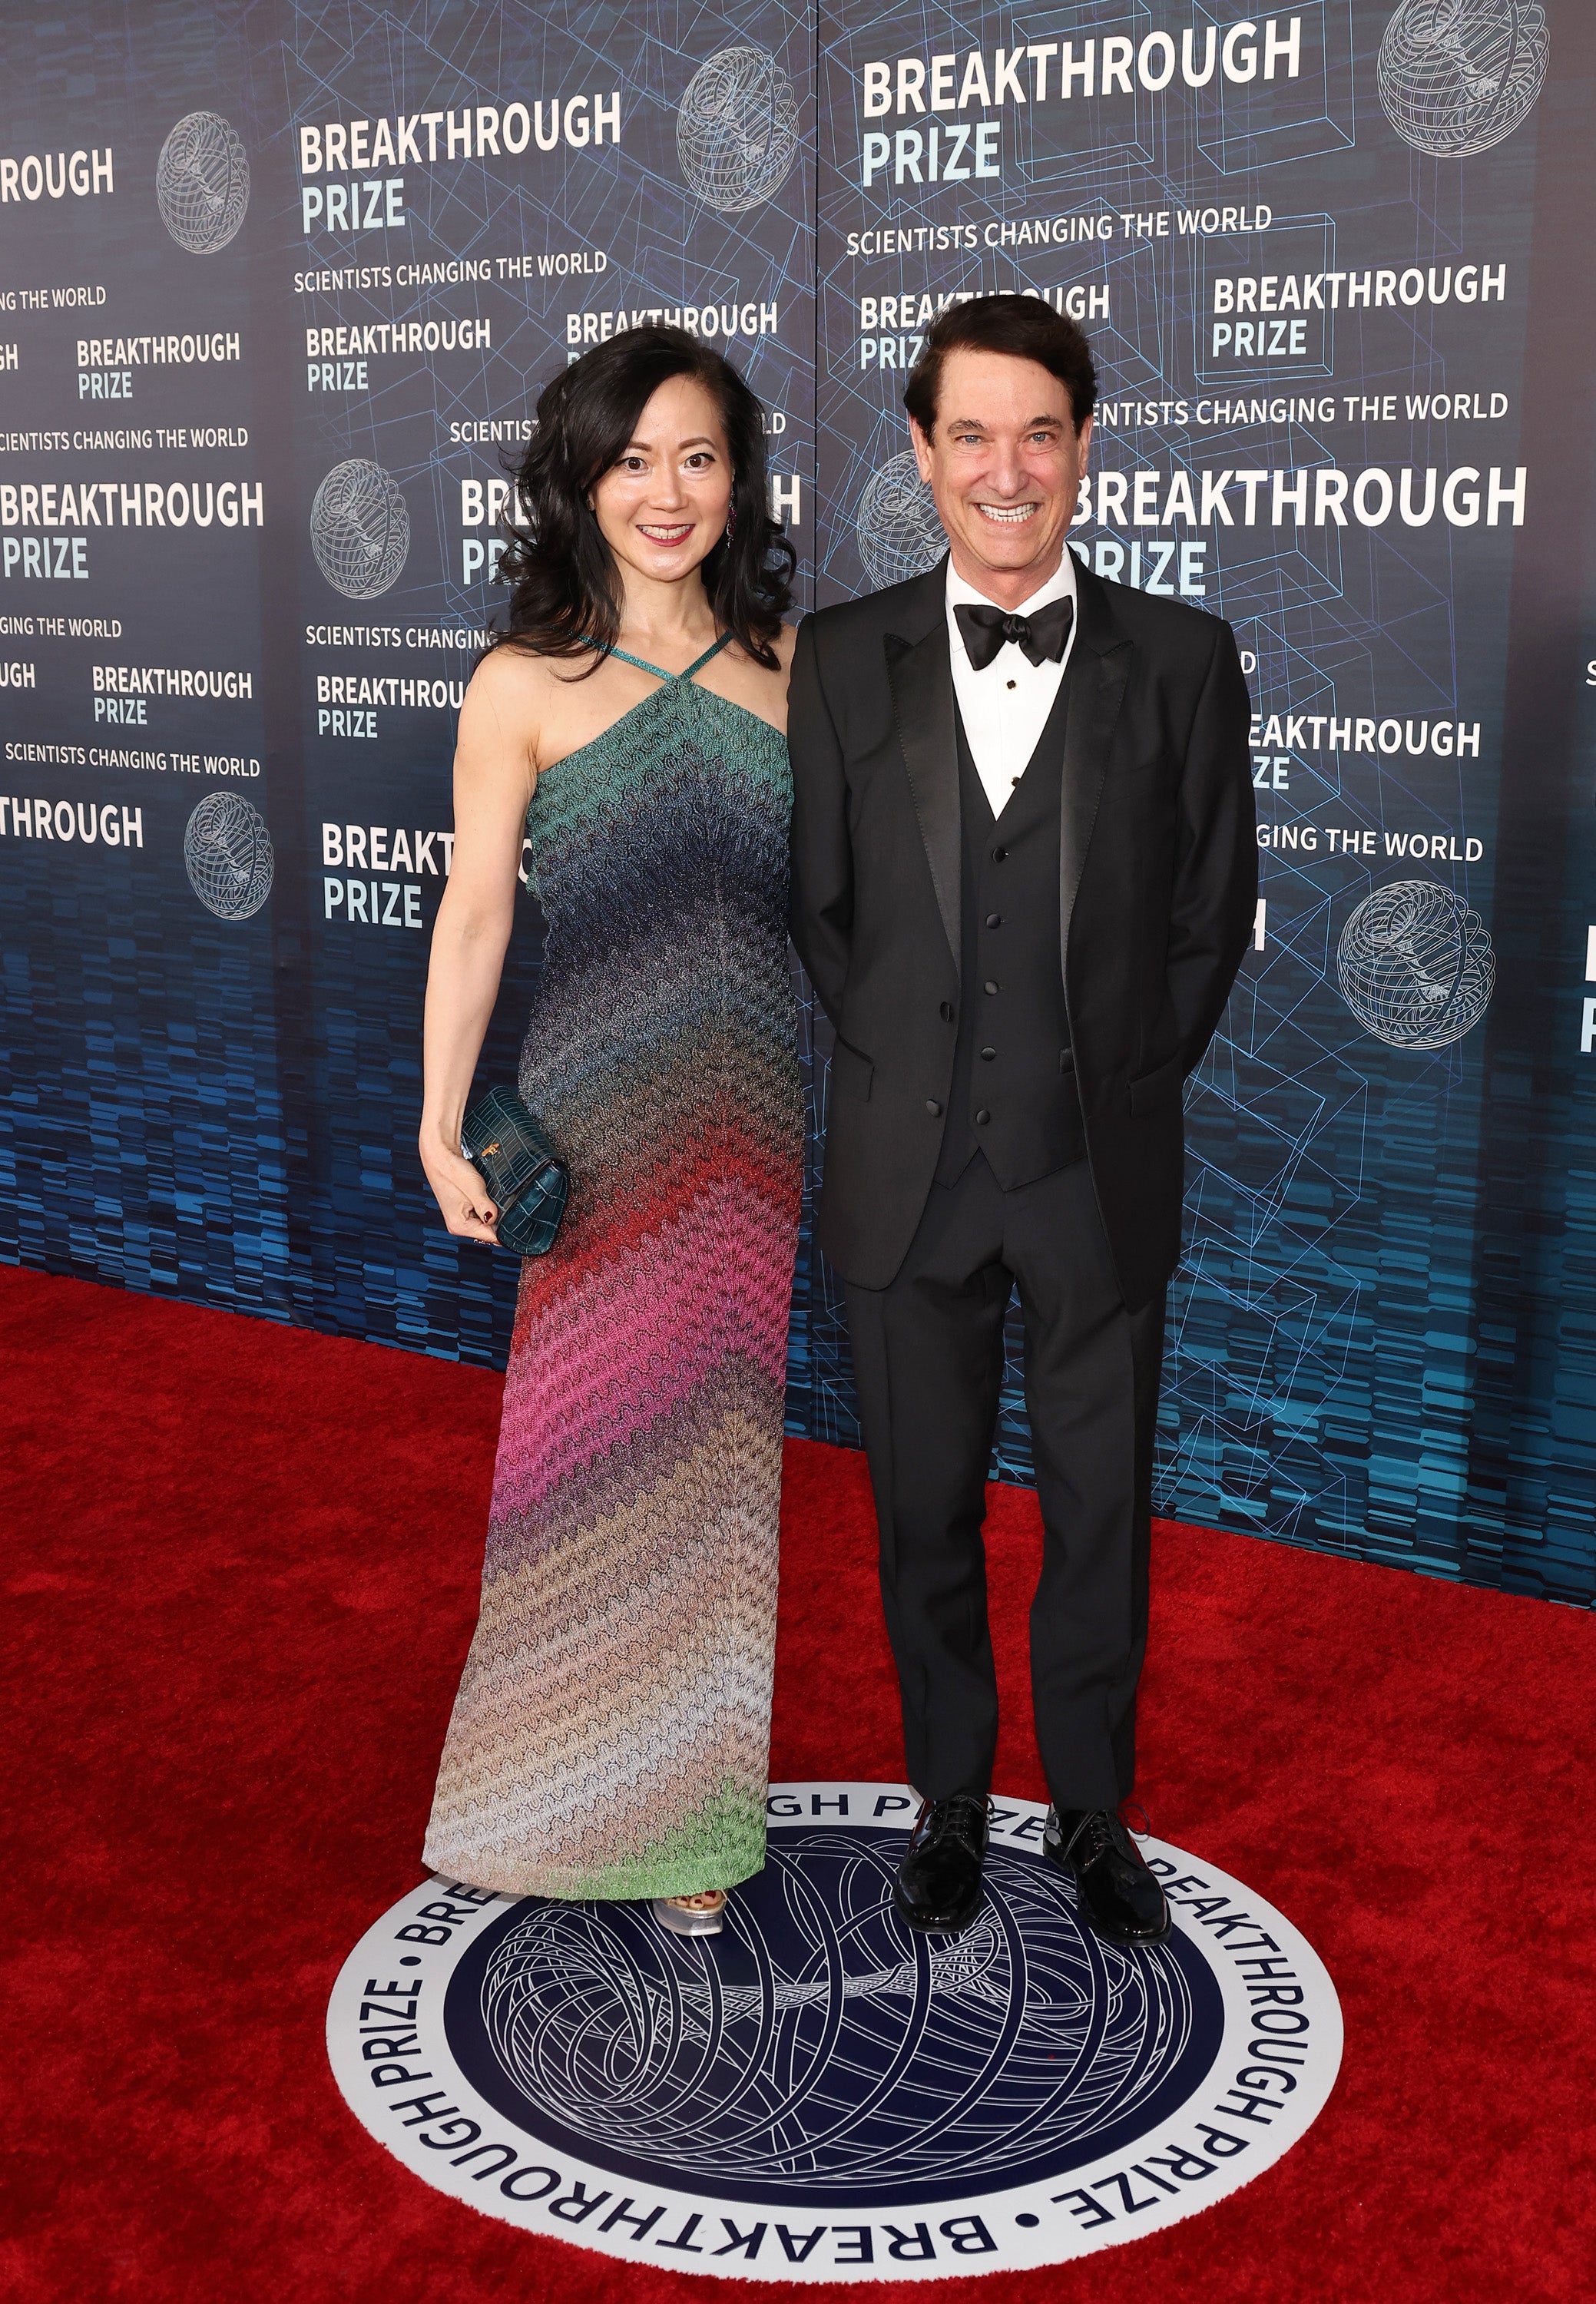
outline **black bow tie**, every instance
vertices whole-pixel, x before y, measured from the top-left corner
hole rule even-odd
[[[1006,641],[1015,641],[1034,667],[1048,660],[1061,664],[1073,624],[1074,601],[1067,597],[1046,605],[1031,615],[1006,612],[995,606],[955,604],[955,614],[970,663],[979,672],[996,659]]]

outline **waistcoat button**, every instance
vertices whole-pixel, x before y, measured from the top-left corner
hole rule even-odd
[[[991,1060],[996,1057],[997,1052],[995,1048],[990,1046],[983,1046],[980,1052],[981,1057],[985,1060]]]
[[[953,1004],[946,1000],[940,1004],[939,1012],[943,1021],[950,1021],[954,1020],[955,1012]]]
[[[983,1126],[989,1123],[991,1116],[989,1111],[982,1109],[977,1111],[974,1116],[976,1124]]]
[[[926,1108],[929,1114],[934,1117],[940,1115],[942,1108],[939,1102],[929,1098],[926,1102]]]
[[[1001,915],[996,912],[986,915],[985,924],[988,928],[998,928],[1001,924]]]

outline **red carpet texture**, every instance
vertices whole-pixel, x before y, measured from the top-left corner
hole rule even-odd
[[[434,1767],[474,1613],[500,1388],[486,1373],[16,1270],[0,1272],[10,1888],[1,1937],[7,2060],[0,2293],[17,2299],[536,2300],[689,2304],[797,2293],[638,2270],[486,2220],[430,2191],[382,2152],[348,2115],[327,2070],[322,2024],[332,1978],[362,1928],[415,1882]],[[1311,1936],[1340,1989],[1348,2043],[1337,2093],[1303,2143],[1249,2188],[1172,2231],[1052,2273],[948,2281],[937,2296],[993,2304],[1062,2300],[1587,2299],[1596,2294],[1592,2098],[1596,2012],[1587,1861],[1596,1626],[1573,1611],[1169,1525],[1157,1537],[1140,1795],[1158,1831],[1258,1887]],[[789,1443],[773,1774],[899,1778],[903,1765],[861,1459]],[[1031,1496],[993,1491],[992,1597],[1006,1715],[997,1789],[1043,1796],[1028,1718],[1023,1633],[1040,1540]]]

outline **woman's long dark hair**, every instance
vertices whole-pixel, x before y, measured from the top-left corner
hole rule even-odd
[[[769,513],[764,435],[760,403],[734,368],[719,353],[676,326],[648,325],[624,332],[572,363],[546,387],[538,402],[536,431],[514,480],[520,519],[508,523],[510,539],[498,565],[512,587],[508,623],[493,642],[556,658],[592,655],[594,671],[618,640],[620,599],[615,563],[587,496],[624,453],[649,397],[670,378],[686,375],[703,384],[717,404],[732,462],[731,529],[700,563],[702,580],[717,622],[756,662],[775,670],[778,661],[772,645],[789,602],[797,555]]]

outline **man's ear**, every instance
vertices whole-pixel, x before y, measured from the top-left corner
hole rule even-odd
[[[913,450],[921,479],[928,486],[931,482],[933,466],[930,441],[915,419],[910,415],[908,421]]]
[[[1089,413],[1080,428],[1077,436],[1079,463],[1078,467],[1081,476],[1084,477],[1089,453],[1094,428],[1094,413]]]

